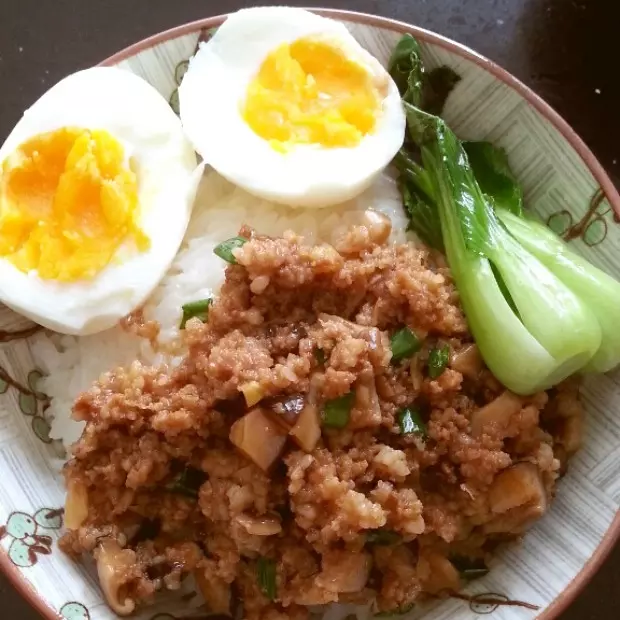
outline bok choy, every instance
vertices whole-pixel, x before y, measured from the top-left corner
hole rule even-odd
[[[601,346],[601,330],[594,314],[572,291],[513,237],[498,218],[479,187],[462,144],[443,120],[404,102],[410,137],[420,148],[422,163],[430,178],[441,227],[446,254],[470,328],[487,365],[498,379],[513,392],[527,394],[548,388],[584,367]]]
[[[470,328],[486,364],[500,381],[513,392],[527,394],[548,388],[580,370],[606,371],[620,363],[620,330],[614,331],[614,325],[620,324],[620,284],[569,250],[565,243],[543,225],[524,217],[522,193],[510,169],[504,152],[488,143],[461,142],[442,119],[426,110],[424,92],[428,75],[424,70],[418,48],[407,35],[396,48],[390,66],[396,71],[407,117],[408,135],[403,148],[394,161],[399,171],[404,205],[410,220],[410,227],[429,245],[445,252]]]
[[[565,243],[543,224],[527,218],[520,218],[506,210],[500,209],[498,215],[509,231],[522,245],[535,256],[560,280],[587,304],[595,315],[602,330],[602,344],[592,359],[583,370],[591,372],[606,372],[617,366],[620,362],[620,283],[572,251]]]

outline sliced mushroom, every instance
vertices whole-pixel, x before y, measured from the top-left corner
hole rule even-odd
[[[121,616],[129,615],[135,611],[136,605],[134,600],[122,595],[122,590],[127,581],[127,575],[136,564],[136,556],[134,551],[127,549],[122,549],[115,540],[108,538],[101,541],[95,553],[99,581],[106,600],[108,604],[114,612]]]
[[[312,452],[316,446],[321,436],[321,430],[318,407],[315,404],[307,403],[301,412],[295,425],[291,430],[290,434],[294,441],[306,452]]]
[[[424,586],[424,590],[430,594],[437,594],[447,591],[458,591],[461,586],[461,582],[459,573],[457,569],[448,558],[438,552],[427,549],[421,549],[417,565],[418,575]]]
[[[534,464],[527,462],[520,462],[497,475],[489,490],[489,504],[492,512],[499,515],[484,526],[486,533],[503,532],[517,533],[523,531],[532,521],[541,517],[546,511],[548,502],[541,473]]]
[[[207,573],[206,569],[200,568],[194,571],[194,577],[199,590],[205,600],[210,611],[216,614],[220,614],[231,615],[231,602],[232,598],[231,591],[231,586],[221,578],[211,572]]]
[[[268,471],[283,451],[287,437],[286,431],[278,424],[261,408],[257,407],[235,422],[231,428],[229,437],[231,442],[245,455],[264,471]]]
[[[478,378],[483,368],[483,360],[476,344],[469,344],[461,349],[454,352],[451,357],[450,367],[459,372],[466,377],[474,380]]]
[[[86,485],[81,481],[74,479],[70,479],[67,484],[67,494],[65,504],[64,522],[67,529],[72,530],[78,530],[86,520],[88,516],[88,491]]]
[[[239,522],[248,534],[258,536],[269,536],[279,534],[282,530],[280,519],[275,516],[265,516],[255,517],[243,513],[235,517],[236,521]]]
[[[502,432],[506,430],[509,424],[511,417],[517,414],[523,406],[523,400],[518,396],[507,390],[494,400],[483,407],[473,412],[471,419],[472,436],[477,437],[485,433],[495,433],[501,436]]]

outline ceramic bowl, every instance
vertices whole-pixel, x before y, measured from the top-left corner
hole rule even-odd
[[[446,106],[445,117],[461,138],[487,140],[504,147],[525,192],[526,204],[595,264],[620,278],[620,196],[591,152],[569,126],[551,108],[509,73],[472,51],[439,35],[409,25],[367,15],[337,11],[322,11],[326,15],[344,22],[361,44],[384,63],[401,33],[410,32],[421,41],[427,66],[449,65],[463,77]],[[497,557],[488,576],[469,585],[470,602],[452,599],[431,604],[411,616],[424,615],[425,620],[464,620],[491,613],[500,620],[524,620],[537,617],[546,620],[556,617],[570,602],[604,560],[620,533],[620,372],[588,379],[582,393],[587,412],[584,447],[572,460],[568,473],[561,481],[551,510],[525,537],[521,545],[511,547]],[[50,439],[45,396],[36,389],[40,374],[33,364],[31,336],[37,327],[3,307],[0,314],[0,565],[22,594],[47,618],[107,620],[115,617],[103,600],[92,568],[71,562],[55,545],[63,527],[63,483],[58,474],[58,446]],[[226,18],[218,16],[161,33],[114,55],[105,62],[140,75],[160,91],[174,109],[178,107],[177,88],[195,49]],[[192,616],[187,601],[177,599],[144,611],[137,617],[146,620],[170,620]],[[529,607],[500,604],[513,600],[529,603]]]

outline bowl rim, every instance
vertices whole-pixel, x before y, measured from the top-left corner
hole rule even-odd
[[[581,158],[602,190],[616,216],[620,219],[620,194],[601,164],[590,149],[563,117],[530,88],[506,70],[470,48],[447,37],[417,26],[401,21],[376,15],[348,10],[310,7],[305,9],[330,18],[353,22],[403,33],[410,33],[426,43],[436,45],[475,63],[496,77],[519,94],[559,131]],[[591,556],[562,592],[537,616],[537,620],[554,620],[567,609],[600,568],[620,538],[620,509]],[[165,30],[136,42],[103,60],[98,66],[111,66],[166,41],[208,28],[220,26],[231,12],[193,21]],[[59,612],[53,609],[16,566],[11,563],[5,549],[0,546],[0,570],[23,598],[47,620],[62,620]]]

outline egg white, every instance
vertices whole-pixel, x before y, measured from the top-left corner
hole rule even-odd
[[[382,65],[356,41],[343,24],[300,9],[287,7],[260,7],[240,11],[230,16],[207,43],[202,44],[190,64],[179,90],[180,113],[185,131],[204,160],[230,181],[263,198],[295,206],[322,207],[346,201],[360,194],[389,163],[402,144],[405,130],[405,117],[397,87]],[[375,129],[363,138],[357,146],[346,148],[325,148],[315,145],[300,145],[283,154],[276,151],[247,125],[240,112],[248,87],[268,54],[284,43],[290,44],[303,36],[322,40],[342,50],[348,58],[363,66],[385,92]]]
[[[194,150],[184,134],[180,121],[163,97],[143,79],[125,70],[97,67],[75,73],[56,84],[26,111],[0,150],[0,163],[30,137],[67,126],[106,130],[124,145],[127,157],[131,161],[138,178],[139,224],[150,240],[150,249],[144,252],[131,251],[129,244],[120,247],[117,257],[92,280],[62,282],[41,279],[35,270],[25,275],[6,259],[0,259],[0,301],[43,326],[62,333],[81,335],[90,334],[109,328],[142,304],[164,275],[178,250],[187,227],[202,169],[197,163]]]

